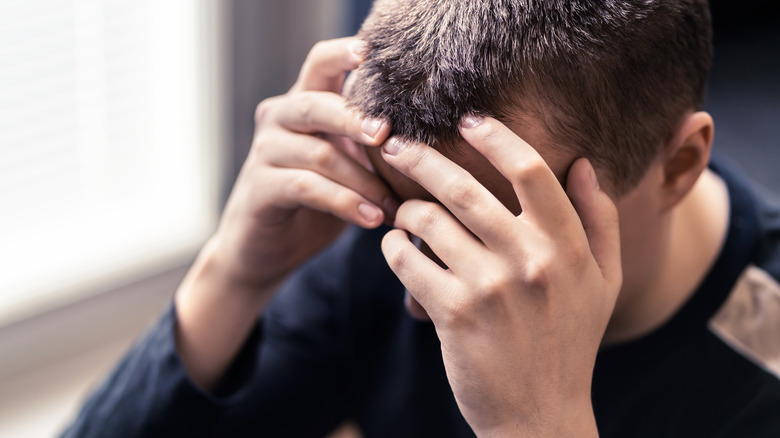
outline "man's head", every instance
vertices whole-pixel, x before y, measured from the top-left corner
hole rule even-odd
[[[707,0],[599,0],[378,0],[359,34],[368,44],[368,53],[346,90],[349,102],[368,116],[390,119],[394,135],[433,146],[466,170],[517,215],[522,211],[511,185],[491,164],[459,136],[458,125],[463,115],[471,113],[495,116],[540,153],[562,184],[571,165],[578,157],[587,157],[593,163],[603,189],[618,201],[624,286],[614,312],[635,319],[629,308],[654,308],[640,297],[654,296],[651,290],[662,276],[665,263],[681,244],[672,236],[673,219],[707,217],[693,214],[712,193],[712,183],[698,184],[709,160],[714,125],[709,114],[696,111],[702,102],[711,55],[711,29]],[[366,152],[377,172],[400,197],[433,200],[430,193],[383,161],[378,148],[366,147]]]
[[[711,35],[707,0],[578,1],[546,0],[378,0],[360,32],[370,49],[347,98],[367,115],[391,119],[395,134],[447,150],[458,148],[458,122],[465,113],[490,114],[510,124],[540,127],[547,134],[539,136],[535,147],[588,158],[607,175],[617,194],[623,194],[636,186],[653,160],[687,114],[701,106],[711,54]]]

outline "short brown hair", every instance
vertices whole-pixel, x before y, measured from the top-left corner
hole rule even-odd
[[[378,0],[359,34],[369,45],[367,59],[361,66],[347,99],[367,115],[390,118],[395,134],[414,141],[446,145],[459,138],[457,125],[463,114],[474,113],[507,119],[523,113],[542,123],[549,132],[553,146],[587,157],[610,173],[615,188],[622,193],[635,186],[685,113],[701,107],[711,58],[711,26],[707,0],[448,0]]]

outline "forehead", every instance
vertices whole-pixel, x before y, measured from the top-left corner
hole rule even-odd
[[[495,195],[497,199],[518,215],[520,211],[515,194],[508,180],[496,170],[490,162],[468,143],[461,139],[456,144],[434,147],[437,151],[470,173],[479,182]],[[573,154],[552,146],[547,132],[540,123],[527,119],[502,120],[515,134],[533,147],[546,162],[558,179],[559,183],[563,184],[570,166],[577,157]],[[435,201],[435,198],[419,185],[388,165],[382,158],[378,148],[367,148],[366,152],[377,173],[399,197],[401,201],[414,198]]]

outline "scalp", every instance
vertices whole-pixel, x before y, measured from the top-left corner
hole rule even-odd
[[[638,180],[683,111],[701,104],[711,49],[707,1],[687,0],[594,1],[576,0],[378,0],[360,32],[370,49],[347,99],[369,116],[390,118],[395,135],[430,144],[453,144],[459,139],[457,124],[465,114],[474,113],[507,119],[522,113],[531,115],[548,128],[555,145],[582,154],[611,172],[618,183],[629,187]]]

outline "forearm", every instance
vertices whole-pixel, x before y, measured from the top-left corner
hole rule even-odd
[[[213,436],[210,432],[218,420],[219,408],[218,399],[209,397],[195,387],[178,359],[173,336],[176,318],[173,308],[169,308],[141,339],[136,342],[106,379],[92,393],[84,403],[79,412],[62,436],[66,438],[76,437],[83,438],[114,437],[120,430],[123,437],[153,437],[176,436],[198,437]]]
[[[271,297],[273,290],[257,290],[233,280],[228,266],[219,258],[217,241],[213,238],[204,247],[176,293],[175,302],[177,311],[176,332],[176,347],[182,361],[192,381],[203,390],[210,391],[218,383],[235,358]]]

